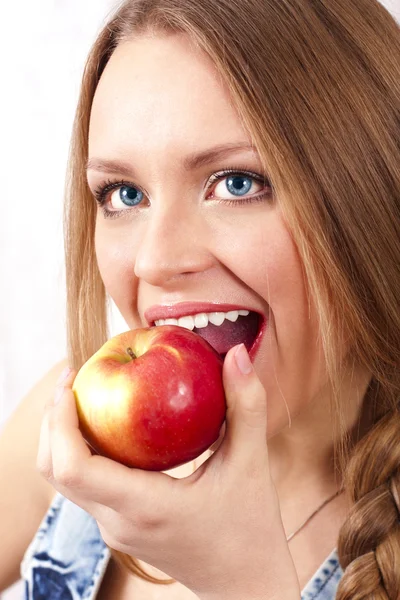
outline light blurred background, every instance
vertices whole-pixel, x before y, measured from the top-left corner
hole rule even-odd
[[[117,0],[21,0],[14,2],[2,0],[2,30],[0,38],[1,73],[0,116],[1,147],[0,176],[0,194],[3,199],[0,225],[0,430],[12,412],[31,387],[58,361],[66,357],[64,268],[63,261],[62,210],[65,170],[72,124],[84,62],[90,47],[110,11],[118,4]],[[24,590],[20,581],[1,596],[1,600],[21,600]],[[126,329],[125,323],[114,306],[111,313],[113,335]],[[384,4],[400,22],[400,0],[381,0]]]

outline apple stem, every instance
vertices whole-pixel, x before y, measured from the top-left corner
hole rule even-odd
[[[127,350],[127,352],[133,360],[137,358],[137,357],[134,353],[130,347],[128,347]]]

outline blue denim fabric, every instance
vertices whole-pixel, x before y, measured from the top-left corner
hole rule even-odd
[[[60,494],[56,494],[50,507],[24,556],[21,566],[21,576],[25,583],[24,600],[94,600],[96,596],[111,555],[109,550],[103,541],[95,519],[79,507],[71,502]],[[334,600],[342,572],[335,549],[317,571],[302,591],[302,600]]]
[[[110,551],[103,541],[95,519],[78,506],[66,499],[60,494],[56,494],[51,505],[25,555],[21,564],[21,576],[25,583],[25,600],[93,600],[96,596],[110,556]]]
[[[336,548],[335,548],[316,572],[303,589],[301,595],[301,600],[334,600],[336,596],[336,591],[343,574],[339,561]]]

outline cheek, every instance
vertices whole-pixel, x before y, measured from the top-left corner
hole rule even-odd
[[[271,309],[275,320],[282,318],[281,328],[290,325],[292,331],[296,323],[301,324],[308,320],[309,310],[306,283],[299,254],[295,245],[281,217],[276,213],[271,215],[256,227],[238,229],[233,236],[225,236],[229,239],[225,249],[224,256],[219,256],[219,260],[225,263],[233,273],[253,291],[268,304]],[[230,243],[233,238],[235,243]]]
[[[112,227],[113,224],[106,224],[100,216],[96,222],[95,243],[96,258],[101,277],[107,292],[118,308],[127,323],[132,323],[132,306],[136,305],[138,279],[134,276],[134,263],[135,249],[132,235],[130,236],[123,235],[120,229],[116,227]]]
[[[267,392],[270,407],[269,428],[272,436],[288,424],[288,408],[292,417],[299,413],[322,389],[326,382],[326,374],[321,344],[318,334],[319,330],[317,314],[313,303],[310,299],[301,260],[296,247],[281,218],[275,217],[268,220],[263,230],[253,230],[251,235],[243,233],[241,238],[237,237],[236,251],[227,252],[227,259],[230,269],[262,300],[265,307],[270,310],[270,321],[261,347],[255,361],[255,368]]]

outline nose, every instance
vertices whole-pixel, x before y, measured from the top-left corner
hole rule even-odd
[[[182,210],[175,210],[163,208],[149,216],[148,220],[142,224],[141,239],[137,240],[134,272],[136,276],[154,286],[163,287],[181,277],[205,272],[214,265],[214,257],[209,247],[207,229],[199,213],[191,214]]]

